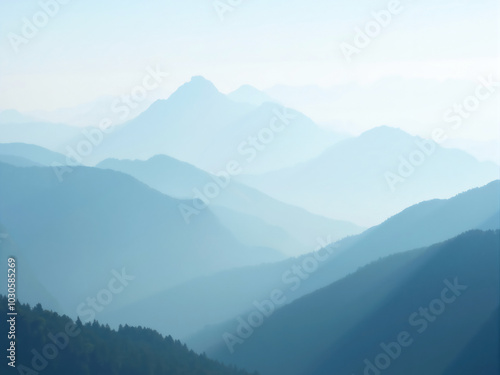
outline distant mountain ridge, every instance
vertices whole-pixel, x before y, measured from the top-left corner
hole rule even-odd
[[[0,143],[22,143],[41,147],[56,152],[66,154],[67,150],[66,147],[74,145],[74,143],[86,138],[82,134],[81,129],[63,124],[38,121],[29,121],[31,122],[13,123],[0,123]]]
[[[453,149],[445,149],[434,143],[410,135],[399,129],[382,126],[370,130],[357,137],[344,140],[330,147],[319,156],[297,166],[266,174],[254,176],[243,176],[237,177],[243,182],[285,202],[303,207],[314,213],[362,224],[366,226],[377,224],[400,211],[419,202],[436,198],[449,198],[463,191],[486,184],[500,177],[500,167],[492,162],[479,162],[465,152]]]
[[[33,166],[40,165],[46,166],[61,165],[66,165],[68,161],[66,157],[62,154],[54,152],[42,147],[30,144],[18,143],[0,143],[0,155],[20,157],[28,160],[32,162]]]
[[[271,101],[264,100],[265,94],[245,85],[236,93],[225,95],[218,91],[213,83],[200,76],[195,76],[188,82],[182,85],[166,99],[157,100],[137,116],[118,121],[116,109],[103,114],[101,120],[107,120],[111,127],[105,132],[91,126],[86,128],[38,121],[34,123],[0,123],[1,142],[31,143],[65,154],[78,153],[81,165],[94,165],[107,158],[148,159],[158,154],[168,155],[214,173],[224,169],[229,161],[236,160],[244,167],[245,173],[260,173],[292,166],[318,155],[326,148],[346,137],[319,127],[310,119],[298,112]],[[96,131],[101,134],[92,136]]]
[[[295,256],[311,251],[317,247],[317,237],[328,238],[332,242],[347,236],[359,233],[364,229],[348,222],[338,221],[311,214],[305,210],[283,203],[236,181],[234,177],[227,174],[222,180],[230,179],[215,198],[209,200],[208,209],[212,210],[219,219],[239,238],[243,236],[257,244],[278,249],[289,256]],[[96,166],[100,168],[116,170],[130,175],[163,193],[176,198],[191,200],[203,193],[205,187],[217,180],[217,177],[186,163],[164,155],[157,155],[145,161],[107,159]],[[255,219],[260,220],[261,224],[256,223]],[[195,189],[201,193],[194,194]],[[194,215],[191,220],[197,220]],[[249,225],[252,220],[254,225]]]
[[[266,94],[265,92],[259,90],[252,86],[248,85],[242,85],[237,89],[226,95],[232,100],[241,103],[247,103],[255,106],[259,106],[267,102],[271,102],[279,104],[279,101]]]

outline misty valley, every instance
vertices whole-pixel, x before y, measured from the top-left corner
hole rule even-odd
[[[0,342],[3,375],[500,375],[500,129],[498,1],[326,1],[107,1],[29,0],[0,2]]]

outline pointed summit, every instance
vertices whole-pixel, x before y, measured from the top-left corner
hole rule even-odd
[[[212,82],[208,80],[201,76],[193,76],[190,81],[186,83],[181,86],[171,95],[171,99],[183,98],[191,100],[202,99],[206,100],[211,98],[224,96],[218,90]]]
[[[165,122],[167,118],[171,127],[172,120],[182,118],[191,117],[195,115],[193,111],[194,107],[198,109],[214,107],[223,107],[231,102],[224,94],[220,93],[213,83],[201,76],[193,76],[190,81],[183,84],[167,99],[160,99],[155,101],[148,109],[138,116],[138,118],[150,123],[156,123]],[[188,120],[186,125],[190,125]]]

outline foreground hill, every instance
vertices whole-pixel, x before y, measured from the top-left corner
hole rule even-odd
[[[33,308],[28,305],[18,303],[16,321],[16,368],[6,368],[4,374],[35,374],[42,371],[54,375],[70,374],[79,375],[109,375],[113,374],[134,375],[165,375],[169,374],[188,375],[245,375],[247,372],[225,366],[202,355],[197,355],[180,342],[169,336],[164,337],[154,330],[145,328],[124,326],[115,331],[95,321],[84,325],[79,321],[75,322],[65,316],[61,316],[56,313],[42,309],[40,303]],[[0,295],[0,313],[5,317],[7,312],[7,298]],[[3,332],[8,332],[9,326],[4,318],[0,324]],[[54,349],[56,354],[54,359]]]
[[[463,349],[451,366],[450,365],[442,375],[466,375],[478,373],[479,374],[496,374],[500,373],[499,339],[500,335],[500,313],[499,308],[497,308],[475,336]]]
[[[498,324],[491,323],[500,319],[498,313],[500,290],[499,267],[500,235],[498,231],[471,231],[445,242],[427,248],[394,255],[371,264],[341,280],[302,298],[278,310],[253,327],[245,319],[238,330],[226,333],[233,335],[233,340],[209,350],[208,354],[227,363],[233,363],[248,369],[256,369],[265,374],[317,375],[336,374],[372,374],[441,375],[449,368],[458,370],[454,374],[484,373],[489,375],[498,374]],[[484,371],[456,369],[461,362],[468,365],[481,363]]]

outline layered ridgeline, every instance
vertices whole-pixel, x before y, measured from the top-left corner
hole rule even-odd
[[[276,103],[280,102],[263,92],[250,85],[242,85],[237,89],[227,94],[228,98],[236,102],[250,104],[256,106],[262,105],[267,102]]]
[[[121,326],[118,330],[111,330],[109,326],[101,325],[96,321],[84,325],[79,319],[75,322],[66,316],[45,310],[38,303],[33,309],[28,305],[18,303],[15,329],[15,356],[5,360],[16,366],[2,370],[4,374],[36,374],[44,372],[54,375],[72,374],[77,375],[95,374],[160,375],[172,374],[187,375],[244,375],[248,373],[209,359],[203,355],[199,355],[188,349],[185,345],[169,336],[163,336],[154,330],[138,327]],[[7,298],[0,295],[0,313],[5,317],[7,312]],[[9,332],[10,323],[3,318],[0,327],[2,332]],[[10,341],[6,348],[9,356]]]
[[[13,124],[28,123],[36,121],[36,119],[30,116],[23,114],[18,111],[14,110],[10,109],[12,110],[6,110],[0,111],[0,124],[4,124],[8,123]]]
[[[108,317],[107,312],[103,312],[107,320],[120,318],[122,323],[130,323],[138,325],[148,325],[164,333],[168,332],[179,338],[186,338],[192,347],[201,352],[221,343],[223,332],[235,332],[239,324],[237,318],[246,319],[256,308],[254,303],[269,299],[273,290],[280,290],[284,296],[284,303],[276,304],[276,308],[327,285],[355,271],[360,267],[387,255],[431,245],[455,236],[470,229],[500,229],[500,181],[495,181],[483,187],[468,191],[448,200],[432,200],[409,208],[383,223],[361,234],[328,246],[327,237],[318,242],[317,248],[323,248],[317,252],[273,264],[240,268],[221,272],[212,276],[197,279],[166,290],[122,309]]]
[[[303,114],[275,103],[256,99],[245,91],[228,96],[220,93],[212,83],[202,77],[194,77],[179,88],[167,99],[156,101],[134,119],[124,106],[112,107],[94,127],[80,128],[60,124],[42,123],[0,123],[1,142],[20,142],[34,144],[68,155],[81,164],[92,165],[107,158],[146,159],[158,154],[165,154],[213,172],[224,170],[229,161],[234,160],[240,163],[246,173],[260,173],[291,166],[317,156],[328,147],[345,137],[334,132],[323,130]]]
[[[146,159],[158,154],[164,154],[214,172],[224,170],[228,161],[235,160],[241,164],[246,173],[257,173],[290,166],[318,155],[327,147],[338,141],[341,137],[335,133],[323,130],[303,114],[273,103],[266,102],[257,106],[232,100],[218,91],[212,83],[202,77],[193,77],[191,81],[181,86],[168,99],[155,102],[139,116],[116,129],[96,152],[93,158],[113,157],[133,159]]]
[[[357,137],[344,140],[332,146],[319,156],[294,167],[271,173],[255,176],[239,176],[241,181],[285,202],[306,208],[311,212],[326,216],[346,220],[367,226],[377,224],[407,207],[425,200],[437,198],[448,198],[466,190],[483,185],[499,177],[499,166],[491,162],[480,162],[465,152],[459,150],[443,148],[435,143],[410,135],[399,129],[382,126],[370,130]]]
[[[239,241],[250,246],[262,246],[276,249],[289,256],[296,256],[312,250],[317,246],[317,238],[328,234],[331,242],[361,232],[362,228],[351,223],[314,215],[302,209],[281,202],[236,181],[233,175],[222,171],[216,177],[189,164],[164,155],[158,155],[146,161],[107,159],[97,165],[101,169],[110,169],[126,173],[145,183],[149,186],[172,197],[191,201],[184,204],[180,213],[188,222],[195,220],[201,210],[199,204],[206,203],[222,224],[228,228]],[[0,144],[0,162],[20,167],[35,166],[52,166],[62,180],[72,169],[64,167],[67,161],[65,156],[38,146],[19,143]]]
[[[239,336],[226,333],[226,343],[210,349],[207,354],[227,363],[235,364],[249,370],[256,369],[264,375],[286,374],[297,375],[351,374],[378,375],[382,374],[435,375],[449,374],[468,375],[473,373],[498,374],[499,333],[498,329],[500,285],[499,271],[500,231],[471,231],[445,242],[426,248],[389,256],[367,266],[343,279],[287,305],[264,319],[259,319],[257,314],[248,322],[243,322],[238,331]],[[261,315],[270,310],[270,305],[263,305]]]
[[[328,237],[330,242],[361,232],[362,228],[351,223],[335,220],[312,214],[303,209],[283,203],[236,181],[234,176],[227,172],[221,172],[216,177],[189,164],[164,155],[158,155],[145,161],[108,159],[98,164],[99,168],[110,169],[126,173],[167,195],[181,199],[191,200],[195,199],[202,200],[218,218],[240,241],[249,245],[272,247],[290,256],[296,256],[313,250],[318,246],[317,237]],[[188,220],[197,220],[199,206],[191,201],[184,209],[184,214]]]
[[[18,166],[51,166],[66,165],[66,156],[59,153],[54,152],[42,147],[30,144],[20,143],[0,143],[0,159],[2,162]],[[21,160],[24,162],[20,165],[16,160]]]
[[[29,281],[27,276],[20,278],[20,298],[27,302],[41,301],[49,307],[74,316],[77,308],[90,297],[95,297],[118,273],[125,287],[120,296],[114,295],[112,306],[117,306],[122,302],[129,302],[195,277],[239,266],[280,260],[285,257],[274,249],[241,245],[209,210],[205,210],[191,223],[186,223],[179,211],[182,201],[164,195],[129,176],[118,172],[85,167],[73,167],[61,183],[52,168],[42,167],[21,168],[0,163],[0,221],[14,247],[9,251],[2,249],[2,258],[12,255],[22,258],[19,265],[20,270],[29,268],[33,277],[52,299],[40,299],[32,285],[22,285]],[[89,309],[94,312],[102,311],[102,301],[99,308]],[[81,310],[89,311],[86,304]]]
[[[24,122],[0,122],[1,143],[20,143],[31,144],[46,148],[50,150],[66,154],[66,145],[70,145],[82,139],[82,129],[64,124],[39,121],[35,120]]]

